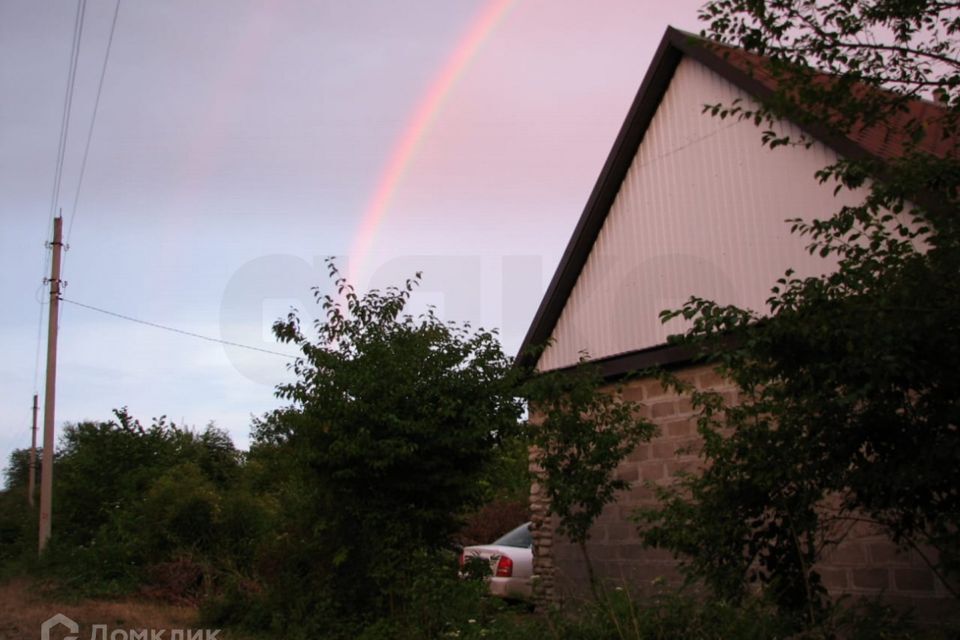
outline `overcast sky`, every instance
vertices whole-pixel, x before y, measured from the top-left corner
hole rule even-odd
[[[325,283],[324,256],[337,256],[361,289],[394,283],[422,269],[425,279],[417,304],[436,304],[445,318],[500,328],[506,351],[516,351],[667,25],[697,31],[696,0],[446,0],[366,1],[124,0],[120,7],[83,180],[79,174],[115,6],[114,0],[87,0],[59,199],[70,244],[64,267],[67,299],[190,332],[290,354],[271,339],[270,324],[294,305],[308,318],[314,314],[308,287]],[[46,325],[44,317],[37,368],[45,242],[50,236],[53,186],[77,3],[66,0],[0,0],[0,280],[5,310],[0,317],[0,456],[29,445],[31,394],[43,391]],[[144,423],[161,414],[200,428],[212,420],[245,448],[251,417],[278,406],[273,387],[287,378],[286,358],[207,342],[120,319],[64,303],[60,323],[57,423],[109,419],[113,408],[125,406]]]

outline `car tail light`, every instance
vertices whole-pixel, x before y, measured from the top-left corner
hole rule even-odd
[[[513,570],[513,563],[512,559],[505,555],[501,555],[498,561],[495,573],[496,577],[511,577]]]
[[[464,568],[465,564],[465,552],[461,552],[459,556],[459,566],[461,570]]]

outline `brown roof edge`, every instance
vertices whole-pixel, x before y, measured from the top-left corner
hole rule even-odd
[[[668,33],[674,36],[670,41],[684,54],[695,60],[746,92],[762,103],[771,100],[775,94],[774,89],[750,73],[742,69],[728,59],[729,54],[734,53],[744,54],[744,51],[715,43],[695,35],[668,27]],[[795,123],[801,130],[850,160],[880,159],[846,136],[837,135],[826,126],[816,123]]]
[[[606,380],[611,382],[654,367],[668,369],[695,363],[703,360],[702,356],[697,356],[694,348],[684,345],[661,344],[655,346],[589,361],[588,364],[598,367],[601,375]],[[571,370],[580,365],[571,365],[554,371],[566,371]]]

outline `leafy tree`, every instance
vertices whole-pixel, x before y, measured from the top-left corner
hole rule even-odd
[[[640,514],[647,540],[686,555],[687,569],[729,597],[741,596],[748,581],[764,582],[781,606],[811,619],[819,616],[826,601],[813,564],[857,523],[869,523],[886,532],[900,547],[936,551],[924,558],[949,584],[960,571],[960,432],[960,376],[955,365],[960,359],[960,243],[957,211],[960,170],[955,142],[960,101],[960,73],[957,4],[930,1],[842,0],[834,3],[736,0],[712,0],[701,10],[709,38],[769,57],[770,63],[754,61],[756,71],[772,77],[778,88],[774,99],[758,107],[741,104],[706,106],[714,115],[749,118],[765,128],[761,141],[770,146],[811,143],[782,135],[775,122],[785,116],[836,135],[878,136],[889,144],[888,158],[844,158],[818,172],[817,179],[841,189],[865,188],[864,201],[816,220],[791,220],[793,232],[809,239],[809,251],[837,260],[837,270],[821,277],[799,278],[789,271],[773,287],[765,315],[693,297],[680,309],[663,313],[664,320],[683,315],[694,325],[681,340],[697,348],[741,389],[739,406],[730,406],[717,394],[697,393],[705,470],[662,493],[663,508]]]
[[[238,453],[227,435],[211,424],[200,434],[169,424],[163,415],[146,428],[124,408],[114,411],[116,420],[104,422],[85,422],[66,426],[56,458],[54,537],[67,544],[88,544],[97,534],[101,527],[119,515],[130,515],[129,507],[140,504],[154,482],[176,464],[192,462],[222,488],[238,470],[240,461]]]
[[[185,462],[172,467],[152,482],[140,508],[145,520],[152,526],[144,533],[147,538],[149,550],[155,553],[169,553],[176,550],[193,548],[206,550],[211,547],[217,534],[221,497],[214,484],[195,463]]]
[[[168,423],[165,417],[155,418],[147,428],[123,409],[115,411],[115,421],[73,423],[65,428],[55,458],[53,533],[51,545],[42,558],[44,567],[57,577],[65,588],[88,593],[118,593],[134,589],[148,579],[153,565],[170,561],[179,554],[205,554],[204,562],[210,569],[232,561],[233,548],[224,543],[218,510],[224,494],[232,493],[240,472],[241,458],[226,434],[212,425],[199,433]],[[35,554],[35,533],[31,533],[28,547]],[[210,517],[202,518],[205,507]]]
[[[375,618],[400,612],[409,604],[410,561],[445,549],[460,525],[460,514],[478,505],[488,492],[481,480],[494,458],[498,442],[517,429],[520,408],[513,392],[513,369],[493,333],[441,321],[431,308],[417,318],[404,313],[420,275],[399,287],[358,295],[328,260],[329,274],[336,287],[336,297],[314,290],[326,318],[315,324],[316,338],[312,340],[302,328],[295,312],[273,326],[279,340],[296,344],[303,353],[292,366],[297,381],[278,387],[278,395],[293,404],[256,424],[254,458],[278,458],[262,450],[277,450],[287,466],[287,499],[297,507],[288,524],[287,539],[295,539],[297,548],[283,565],[273,589],[292,588],[299,592],[283,604],[293,623],[296,615],[327,626],[332,617],[348,625],[363,616]]]
[[[525,383],[524,392],[534,417],[528,430],[538,477],[549,499],[549,511],[559,517],[558,533],[565,535],[580,548],[587,570],[592,594],[597,597],[597,584],[587,547],[591,528],[605,506],[614,500],[618,491],[629,488],[629,483],[615,476],[615,469],[638,444],[651,438],[655,432],[654,425],[642,417],[636,402],[623,400],[618,393],[601,390],[605,383],[597,370],[583,359],[575,369],[536,375]]]
[[[29,481],[30,455],[29,449],[15,449],[9,454],[8,464],[4,470],[4,479],[6,489],[10,489],[26,487]],[[42,449],[38,448],[36,454],[36,478],[40,478],[40,468],[42,453]]]
[[[29,449],[16,449],[10,453],[8,464],[4,471],[6,487],[0,491],[0,572],[4,571],[10,562],[36,556],[37,510],[28,506],[27,491],[29,468]]]

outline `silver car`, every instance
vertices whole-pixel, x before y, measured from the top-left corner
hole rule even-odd
[[[465,567],[471,560],[487,560],[490,568],[489,585],[491,594],[504,598],[528,601],[532,598],[531,578],[532,574],[532,538],[529,522],[521,525],[490,544],[465,547],[460,558],[461,567]]]

